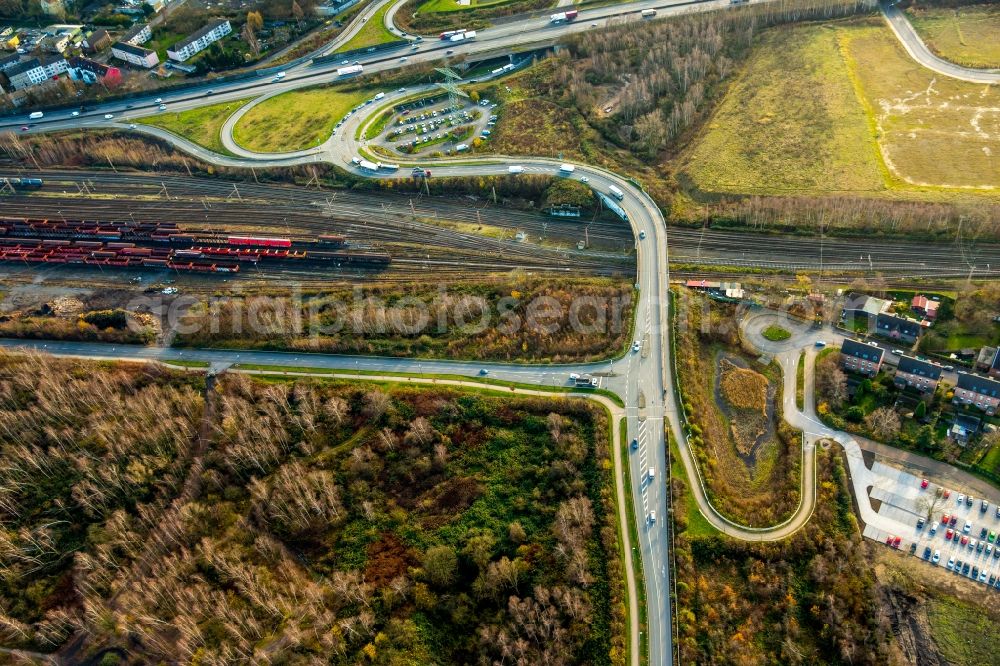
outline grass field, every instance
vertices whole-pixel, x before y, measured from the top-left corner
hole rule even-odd
[[[393,3],[386,3],[370,18],[354,37],[337,49],[337,53],[386,43],[400,38],[392,33],[385,27],[384,20],[385,13]]]
[[[782,327],[775,325],[770,325],[762,333],[764,338],[770,341],[783,341],[788,339],[791,337],[791,333]]]
[[[466,4],[461,4],[456,0],[429,0],[418,10],[422,13],[436,13],[460,11],[498,6],[509,3],[512,0],[468,0]]]
[[[264,101],[247,112],[234,127],[233,135],[236,142],[246,149],[262,152],[283,152],[309,148],[320,144],[328,138],[337,121],[356,105],[372,95],[372,91],[364,88],[349,91],[334,87],[319,87],[282,94]]]
[[[906,14],[922,38],[931,50],[941,57],[965,66],[984,68],[1000,68],[1000,5],[983,5],[962,7],[954,9],[909,9]]]
[[[220,137],[221,129],[227,119],[236,111],[251,100],[244,99],[199,108],[177,113],[164,112],[158,115],[137,119],[136,122],[163,128],[219,153],[228,155],[233,154],[223,146]]]
[[[929,599],[928,608],[928,617],[935,642],[948,662],[956,666],[970,666],[986,663],[984,655],[992,654],[995,647],[996,631],[994,623],[977,607],[950,597],[942,597]]]
[[[1000,90],[940,77],[912,62],[883,23],[868,20],[832,25],[813,25],[768,31],[684,160],[680,179],[694,191],[775,194],[850,193],[905,194],[922,198],[941,198],[959,191],[995,193],[1000,186]]]
[[[795,193],[801,190],[877,191],[882,188],[877,159],[863,109],[857,102],[846,65],[838,50],[838,31],[812,26],[767,31],[743,72],[739,74],[691,152],[684,169],[698,189],[723,192]]]

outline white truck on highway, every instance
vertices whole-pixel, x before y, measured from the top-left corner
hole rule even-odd
[[[362,73],[363,71],[363,66],[359,64],[360,65],[352,65],[344,67],[339,68],[336,70],[338,77],[349,76]]]
[[[470,40],[475,39],[477,34],[473,29],[469,31],[465,31],[454,34],[448,37],[448,41],[453,43],[466,41]]]
[[[657,15],[657,11],[654,9],[645,9],[641,11],[641,16],[644,18],[649,18],[653,17]]]
[[[512,165],[508,167],[508,174],[520,174],[524,172],[524,167],[519,165]]]
[[[575,166],[571,164],[562,164],[559,169],[559,173],[563,175],[568,175],[572,174],[575,170]]]
[[[621,189],[614,185],[610,185],[609,190],[610,194],[620,201],[624,199],[624,193]]]
[[[560,12],[550,16],[550,24],[560,24],[566,22],[573,21],[578,15],[578,10],[568,10],[570,11]]]
[[[30,119],[34,120],[43,118],[44,114],[40,111],[35,111],[37,112],[33,112],[29,115],[29,119]]]

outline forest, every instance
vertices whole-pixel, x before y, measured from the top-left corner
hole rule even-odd
[[[844,464],[836,447],[818,449],[818,494],[815,513],[806,526],[791,538],[777,543],[744,543],[714,535],[689,534],[684,503],[689,501],[683,481],[675,476],[672,490],[675,506],[678,641],[682,663],[755,664],[763,663],[798,664],[891,664],[892,630],[879,607],[878,588],[852,508]]]
[[[493,281],[464,282],[440,286],[420,283],[334,288],[296,298],[281,296],[223,296],[191,308],[174,343],[179,346],[309,350],[318,352],[375,354],[405,356],[565,362],[604,358],[624,348],[630,334],[634,291],[628,282],[610,279],[540,279],[516,278]]]
[[[624,663],[625,621],[606,416],[600,409],[581,400],[516,398],[388,385],[256,379],[231,374],[212,378],[149,366],[2,356],[0,360],[0,437],[5,463],[0,470],[0,634],[4,646],[53,653],[75,662],[138,663],[607,664]]]

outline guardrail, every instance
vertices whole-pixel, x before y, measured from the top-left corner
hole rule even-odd
[[[381,44],[348,50],[321,56],[312,57],[313,64],[323,64],[351,58],[359,55],[376,54],[384,52],[397,50],[411,43],[407,40],[396,40]]]

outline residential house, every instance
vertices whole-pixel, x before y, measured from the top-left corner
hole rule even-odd
[[[121,37],[120,41],[131,45],[140,46],[149,41],[152,37],[152,32],[148,23],[136,23]]]
[[[160,61],[157,53],[152,50],[125,42],[119,42],[112,46],[112,56],[130,64],[147,69],[153,68],[158,65]]]
[[[59,74],[66,72],[68,65],[67,61],[60,56],[41,56],[23,60],[5,71],[10,82],[10,90],[21,90],[58,78]]]
[[[916,312],[925,318],[932,321],[936,319],[940,302],[926,297],[922,295],[915,295],[911,301],[911,308]]]
[[[73,80],[80,81],[89,85],[95,83],[100,82],[109,87],[115,86],[121,82],[121,73],[118,67],[110,66],[79,56],[74,56],[68,60],[68,73]]]
[[[20,35],[17,33],[13,33],[0,38],[0,47],[9,50],[16,50],[20,45]]]
[[[1000,381],[963,372],[959,372],[953,400],[954,404],[972,405],[990,415],[995,415],[1000,401]]]
[[[994,353],[986,372],[991,377],[1000,379],[1000,348],[997,348]]]
[[[92,32],[83,40],[82,44],[85,51],[89,53],[97,53],[111,46],[112,42],[111,37],[107,30],[101,29],[97,29]]]
[[[843,342],[840,352],[841,365],[845,370],[873,377],[880,371],[885,351],[872,343],[865,343],[848,339]]]
[[[956,414],[954,420],[953,424],[948,433],[949,438],[962,446],[966,446],[971,437],[978,433],[981,426],[981,419],[977,417],[966,414]]]
[[[0,71],[6,71],[18,63],[20,59],[20,54],[12,53],[12,54],[0,56]]]
[[[854,321],[870,325],[878,315],[887,311],[891,305],[891,301],[857,293],[849,293],[846,298],[842,312],[842,317],[850,327]]]
[[[944,367],[937,364],[907,356],[901,356],[894,377],[894,384],[900,388],[913,388],[921,393],[932,394],[936,389]]]
[[[49,35],[43,38],[40,44],[41,49],[49,53],[56,53],[60,54],[64,53],[69,46],[70,42],[70,36],[63,34],[58,34],[56,35]]]
[[[919,338],[923,331],[923,327],[921,322],[896,315],[883,313],[876,316],[876,333],[881,336],[891,339],[911,343],[915,342]]]
[[[974,369],[983,372],[989,372],[996,361],[996,358],[998,347],[984,346],[979,351],[974,364]]]
[[[179,62],[184,62],[232,32],[230,20],[220,18],[212,21],[191,35],[168,48],[167,53],[169,59]]]

